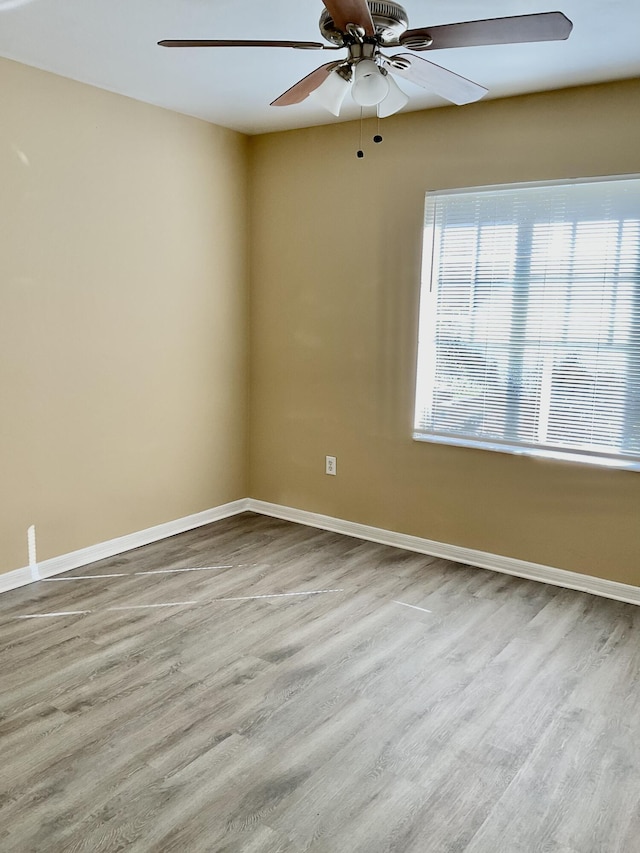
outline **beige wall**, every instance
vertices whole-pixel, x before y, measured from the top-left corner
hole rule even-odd
[[[0,572],[27,564],[27,527],[35,523],[41,560],[246,496],[245,404],[247,139],[238,134],[4,60],[0,62]]]
[[[250,183],[247,187],[247,140],[240,135],[0,59],[0,572],[27,564],[26,528],[36,525],[41,560],[252,494],[258,498],[434,539],[640,585],[640,475],[412,442],[411,430],[422,216],[425,189],[640,171],[639,81],[404,115],[384,122],[385,144],[368,144],[365,161],[355,160],[360,130],[352,123],[253,138],[250,143]],[[250,385],[247,389],[247,249],[252,269]],[[338,455],[338,478],[324,476],[324,455]],[[247,390],[251,398],[249,479],[245,435]],[[252,240],[246,239],[250,199]]]
[[[339,124],[252,139],[252,333],[250,444],[250,495],[262,499],[410,534],[640,585],[640,473],[610,471],[481,451],[412,442],[411,433],[422,220],[425,190],[497,183],[640,172],[640,80],[409,114],[385,121],[383,145],[367,144],[365,160],[355,160],[360,135],[356,124]],[[338,477],[323,475],[325,454],[338,455]],[[375,131],[372,122],[365,127],[369,140]]]

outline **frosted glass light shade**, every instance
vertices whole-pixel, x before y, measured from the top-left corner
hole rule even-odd
[[[389,89],[387,96],[378,104],[378,116],[381,118],[387,117],[401,110],[409,102],[409,97],[402,90],[389,73],[386,78]]]
[[[343,77],[336,69],[329,74],[324,82],[315,90],[311,93],[310,97],[314,99],[335,116],[339,116],[340,110],[345,97],[350,87],[350,82]]]
[[[352,89],[352,95],[355,102],[361,106],[375,106],[385,99],[389,91],[389,84],[386,76],[382,74],[379,67],[373,60],[363,59],[356,64]]]

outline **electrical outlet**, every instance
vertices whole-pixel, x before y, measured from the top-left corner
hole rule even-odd
[[[335,456],[325,456],[325,473],[328,475],[337,475],[337,460]]]

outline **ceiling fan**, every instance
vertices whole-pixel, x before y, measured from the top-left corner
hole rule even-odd
[[[164,47],[279,47],[306,50],[348,50],[345,58],[321,66],[299,81],[272,102],[271,106],[286,106],[300,103],[311,95],[334,115],[338,115],[347,92],[351,90],[354,101],[362,107],[376,106],[379,118],[389,116],[403,108],[409,99],[396,83],[392,75],[398,75],[456,104],[465,104],[480,99],[488,92],[486,88],[412,53],[384,54],[383,49],[401,47],[417,52],[460,47],[560,40],[568,39],[573,26],[569,18],[559,11],[481,20],[410,29],[406,11],[399,3],[382,0],[323,0],[325,8],[319,20],[320,32],[329,45],[320,42],[255,40],[162,40],[158,44]]]

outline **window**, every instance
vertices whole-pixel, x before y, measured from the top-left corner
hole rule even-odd
[[[629,177],[427,193],[414,439],[541,455],[640,469],[640,178]]]

